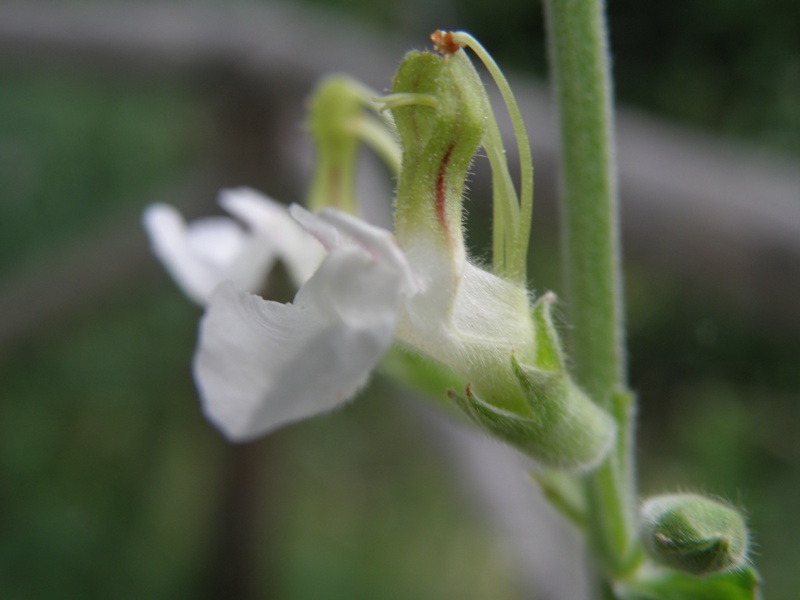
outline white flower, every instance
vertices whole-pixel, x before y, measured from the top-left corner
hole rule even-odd
[[[328,256],[298,292],[292,304],[281,304],[239,291],[232,285],[221,285],[212,296],[202,324],[194,370],[206,414],[231,440],[247,440],[290,422],[335,408],[356,394],[394,339],[480,381],[496,362],[508,371],[511,351],[527,352],[533,341],[526,291],[468,263],[464,255],[450,256],[421,236],[407,253],[401,250],[391,233],[329,207],[315,216],[294,205],[291,214],[330,251]]]
[[[214,290],[221,282],[230,281],[240,290],[258,291],[277,258],[284,261],[291,276],[297,285],[302,284],[313,273],[322,257],[322,248],[289,216],[286,207],[248,188],[221,191],[218,203],[237,220],[226,217],[211,217],[195,221],[187,225],[178,211],[169,205],[157,204],[149,206],[144,213],[143,222],[155,253],[184,292],[195,302],[202,305],[206,303]]]
[[[230,438],[239,441],[250,439],[288,423],[337,407],[350,398],[364,385],[373,369],[392,342],[401,296],[414,293],[414,282],[405,259],[390,233],[339,211],[327,208],[315,216],[294,205],[291,212],[330,252],[319,268],[300,288],[292,304],[281,304],[239,291],[231,284],[220,285],[212,295],[201,325],[199,346],[194,359],[194,371],[206,415]]]
[[[330,207],[314,215],[297,206],[286,209],[243,189],[221,199],[223,206],[247,226],[246,230],[228,218],[187,225],[168,207],[152,207],[144,218],[157,253],[190,296],[207,305],[192,368],[206,416],[231,440],[244,441],[343,404],[359,391],[393,341],[446,367],[462,378],[462,389],[447,392],[476,424],[553,468],[585,469],[597,464],[613,445],[616,423],[570,380],[551,315],[552,296],[545,296],[533,305],[524,281],[531,200],[518,202],[498,138],[481,80],[462,53],[440,60],[429,54],[411,52],[402,63],[385,106],[390,108],[403,151],[394,206],[395,235]],[[462,202],[469,164],[482,141],[486,144],[497,186],[492,272],[470,262],[465,249]],[[283,259],[300,287],[292,304],[271,302],[254,295],[275,259]],[[322,160],[322,194],[311,194],[323,204],[341,200],[343,170],[327,168]],[[338,127],[351,122],[333,109],[323,112]],[[326,152],[341,152],[340,145],[319,142]],[[329,253],[319,262],[322,247]]]

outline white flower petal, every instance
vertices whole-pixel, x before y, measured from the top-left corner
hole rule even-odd
[[[523,357],[533,352],[534,333],[529,315],[529,296],[524,286],[505,280],[469,262],[465,253],[448,254],[433,240],[422,236],[409,242],[405,254],[419,285],[419,291],[404,300],[396,335],[406,344],[443,362],[459,373],[470,374],[474,368],[485,369],[489,360],[507,361],[510,352]]]
[[[224,217],[207,217],[192,222],[186,229],[187,241],[192,251],[205,262],[221,270],[230,265],[243,250],[246,242],[245,234],[240,226],[231,219]]]
[[[289,208],[290,214],[300,225],[323,245],[326,250],[330,251],[341,246],[344,241],[335,227],[323,221],[318,217],[301,206],[293,203]]]
[[[414,274],[418,287],[418,293],[411,295],[404,304],[404,309],[398,333],[407,343],[423,350],[433,356],[438,356],[438,346],[452,343],[447,340],[452,336],[451,322],[457,293],[466,261],[466,256],[462,254],[451,255],[442,250],[443,243],[425,236],[408,241],[403,249]]]
[[[311,276],[318,267],[324,256],[324,250],[314,238],[290,216],[287,206],[249,188],[235,188],[221,191],[219,202],[221,206],[250,227],[256,235],[254,237],[269,240],[271,250],[285,265],[295,285],[300,286]]]
[[[514,351],[520,357],[532,352],[535,336],[530,315],[530,301],[527,290],[524,286],[501,278],[468,262],[466,262],[457,293],[452,316],[452,327],[457,333],[460,343],[466,346],[466,351],[471,352],[478,348],[483,355],[493,352],[504,360]]]
[[[381,262],[394,268],[403,278],[403,292],[408,295],[415,293],[418,287],[404,253],[398,246],[393,235],[385,229],[371,225],[365,221],[344,212],[330,208],[324,208],[318,215],[320,219],[332,225],[355,241],[363,248]]]
[[[286,207],[272,199],[250,188],[242,187],[221,190],[218,197],[218,203],[224,210],[237,218],[254,231],[270,232],[278,224],[286,221]]]
[[[239,243],[236,242],[238,227],[230,221],[224,226],[217,220],[216,225],[210,226],[208,221],[201,225],[197,236],[193,236],[179,212],[170,206],[162,204],[148,206],[143,216],[143,224],[149,236],[153,250],[173,278],[188,296],[199,304],[203,304],[213,289],[220,283],[225,267],[223,254],[230,253],[233,246],[241,247],[244,243],[239,229]],[[224,240],[222,252],[212,244],[202,246],[206,249],[198,253],[197,247],[201,238]]]
[[[221,206],[240,221],[225,217],[213,217],[195,221],[188,225],[174,208],[161,204],[148,207],[143,217],[144,225],[156,254],[185,293],[198,304],[205,304],[216,286],[225,281],[231,281],[240,289],[254,292],[260,290],[277,257],[284,262],[295,284],[300,286],[311,276],[324,256],[324,249],[288,213],[287,207],[246,188],[221,191],[219,201]]]
[[[370,373],[392,341],[402,280],[395,269],[378,261],[353,243],[346,243],[331,252],[317,271],[299,291],[293,304],[284,305],[239,292],[229,284],[222,285],[214,293],[202,323],[198,350],[195,356],[194,370],[206,414],[232,440],[247,440],[281,426],[334,408],[353,396],[365,383]]]

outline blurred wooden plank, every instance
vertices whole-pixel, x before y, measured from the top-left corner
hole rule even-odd
[[[225,66],[242,70],[255,77],[284,76],[313,80],[332,71],[353,73],[379,89],[388,85],[398,60],[409,47],[403,42],[386,38],[366,28],[335,16],[297,7],[279,6],[273,4],[149,2],[80,3],[33,0],[9,0],[0,4],[0,61],[52,66],[134,71],[155,75],[185,75],[193,70]],[[419,45],[427,45],[427,36],[421,36]]]
[[[6,280],[0,282],[0,360],[14,349],[16,345],[53,331],[73,318],[85,316],[93,307],[112,294],[125,294],[147,281],[155,281],[162,270],[149,251],[149,245],[139,219],[123,218],[112,219],[103,226],[89,232],[29,270],[23,270]],[[208,188],[205,178],[197,178],[162,196],[159,200],[172,203],[197,213],[191,208],[201,203],[208,204],[201,191]]]

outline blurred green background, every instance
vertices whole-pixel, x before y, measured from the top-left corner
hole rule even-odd
[[[384,382],[376,380],[360,400],[333,415],[294,426],[258,443],[230,448],[200,415],[189,369],[199,312],[156,269],[24,338],[0,346],[0,597],[14,599],[87,598],[455,598],[521,598],[520,586],[498,540],[457,485],[444,462]],[[626,266],[632,384],[641,397],[641,487],[646,494],[682,489],[715,493],[747,508],[755,537],[755,561],[764,576],[768,598],[790,600],[800,586],[800,436],[800,345],[792,329],[766,328],[699,290],[630,259]],[[100,231],[107,222],[136,222],[143,207],[196,169],[204,159],[212,110],[195,87],[158,79],[19,68],[4,62],[0,74],[0,282],[12,281]],[[723,136],[800,157],[800,38],[797,34],[798,8],[794,0],[678,1],[667,4],[611,0],[609,8],[619,101]],[[546,76],[540,4],[518,0],[383,3],[364,0],[315,1],[314,5],[348,14],[368,25],[423,43],[430,31],[439,26],[468,29],[490,48],[500,64]],[[532,270],[538,289],[558,288],[557,241],[542,236]],[[43,293],[58,296],[59,286],[43,283]]]

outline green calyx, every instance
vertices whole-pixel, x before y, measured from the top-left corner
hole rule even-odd
[[[395,133],[390,121],[383,119],[374,98],[375,94],[363,85],[345,76],[330,76],[321,82],[311,99],[310,108],[309,129],[314,140],[316,153],[315,168],[307,201],[308,208],[313,211],[329,206],[355,214],[357,210],[355,195],[355,181],[356,161],[360,143],[366,143],[381,157],[392,172],[397,173],[400,163],[400,155]]]
[[[486,127],[486,93],[474,68],[463,52],[444,58],[431,53],[414,51],[406,55],[395,76],[392,93],[385,101],[393,114],[402,147],[402,168],[399,176],[395,215],[398,240],[427,231],[436,239],[447,244],[451,252],[461,251],[463,244],[461,216],[464,187],[469,166],[482,140]]]
[[[646,501],[641,510],[641,536],[646,551],[655,562],[697,576],[726,572],[741,567],[746,563],[748,546],[748,532],[742,515],[730,505],[695,494],[676,494],[657,497]]]
[[[508,395],[510,388],[522,401],[523,411],[514,411],[499,407],[508,400],[493,398],[498,388],[491,386],[475,390],[468,386],[464,397],[451,392],[450,396],[474,422],[531,456],[544,466],[575,471],[585,471],[597,465],[609,452],[615,439],[616,427],[612,418],[588,398],[573,382],[566,371],[559,341],[552,321],[551,310],[555,296],[548,294],[539,299],[534,306],[533,313],[537,342],[536,347],[535,366],[520,362],[514,354],[509,359],[509,377],[513,379],[513,386],[503,386],[503,393]]]

